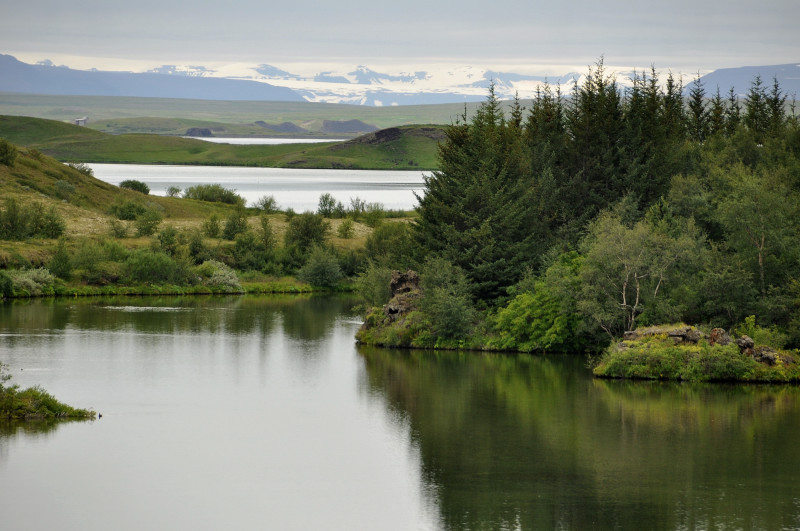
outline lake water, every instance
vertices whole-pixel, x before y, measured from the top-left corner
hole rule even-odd
[[[359,198],[369,203],[381,203],[386,209],[399,210],[412,210],[417,204],[415,193],[422,195],[423,189],[423,175],[431,173],[421,171],[302,169],[202,166],[118,164],[88,164],[98,179],[116,185],[127,179],[139,180],[147,184],[151,190],[151,194],[165,196],[168,188],[173,186],[182,190],[198,184],[219,184],[226,188],[234,190],[251,205],[264,195],[273,195],[281,209],[291,208],[298,212],[316,211],[320,195],[328,193],[348,207],[352,198]]]
[[[0,527],[5,530],[277,529],[282,530],[720,529],[799,529],[800,525],[800,388],[793,386],[700,385],[594,380],[581,356],[531,356],[390,350],[357,346],[352,338],[360,322],[347,297],[246,297],[124,298],[23,301],[0,304],[0,360],[9,365],[15,384],[40,385],[70,405],[94,408],[104,416],[96,421],[41,424],[0,424]]]

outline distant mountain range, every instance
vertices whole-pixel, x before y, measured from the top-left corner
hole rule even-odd
[[[310,76],[299,75],[268,64],[247,65],[237,64],[213,69],[200,65],[164,65],[141,73],[75,70],[43,61],[34,65],[23,63],[8,55],[0,55],[0,92],[13,92],[43,94],[156,97],[220,100],[302,101],[378,106],[465,102],[485,100],[489,83],[494,83],[496,95],[505,100],[518,94],[523,99],[531,98],[544,82],[560,86],[566,94],[574,82],[580,82],[584,74],[575,72],[544,77],[466,67],[458,67],[434,71],[381,73],[362,65],[344,72],[323,71]],[[756,75],[760,75],[765,86],[770,87],[774,77],[779,81],[782,91],[790,97],[800,93],[800,64],[789,64],[719,69],[701,77],[707,96],[712,96],[718,87],[725,96],[732,86],[737,94],[745,95]],[[615,72],[620,86],[629,86],[633,72]],[[683,75],[683,85],[688,89],[695,76]]]
[[[169,73],[141,73],[74,70],[45,63],[33,65],[21,62],[12,56],[0,54],[0,91],[39,94],[148,97],[218,100],[245,100],[304,101],[303,97],[291,89],[254,81],[180,75]]]

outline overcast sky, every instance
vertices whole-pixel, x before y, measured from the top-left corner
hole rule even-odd
[[[495,70],[513,68],[518,72],[558,74],[570,66],[583,70],[602,56],[607,66],[668,68],[685,73],[703,72],[723,67],[800,62],[800,1],[796,0],[565,0],[508,0],[500,2],[468,0],[327,1],[289,0],[196,0],[192,1],[150,0],[119,2],[115,0],[4,0],[0,20],[0,51],[31,63],[45,58],[76,68],[128,69],[165,64],[265,63],[299,69],[323,70],[325,65],[365,65],[375,68],[423,69],[432,64],[468,65]]]

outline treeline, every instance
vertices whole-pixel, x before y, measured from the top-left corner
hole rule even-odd
[[[655,70],[634,77],[631,88],[622,89],[600,63],[566,95],[557,87],[544,85],[527,109],[517,100],[507,110],[493,92],[471,118],[465,114],[449,129],[439,151],[439,169],[426,179],[424,195],[419,198],[418,219],[412,228],[423,288],[422,311],[415,322],[419,333],[406,331],[404,341],[426,345],[464,340],[483,346],[536,350],[595,348],[639,325],[680,321],[728,328],[754,314],[759,325],[782,331],[791,345],[800,345],[800,159],[800,131],[793,104],[775,80],[769,87],[756,77],[745,96],[710,94],[698,79],[684,99],[682,83],[671,75],[662,83]],[[425,290],[426,276],[438,278],[436,286]]]

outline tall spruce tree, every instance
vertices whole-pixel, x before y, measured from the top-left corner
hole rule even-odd
[[[540,233],[541,222],[535,211],[536,200],[525,170],[527,165],[520,127],[521,108],[517,105],[511,114],[511,121],[507,121],[492,85],[488,97],[469,122],[465,112],[461,120],[447,129],[446,139],[439,147],[439,169],[425,178],[425,194],[418,197],[418,218],[415,225],[415,235],[422,248],[446,259],[463,269],[471,285],[473,297],[485,301],[493,301],[505,295],[507,287],[517,282],[523,273],[525,266],[541,252]]]

